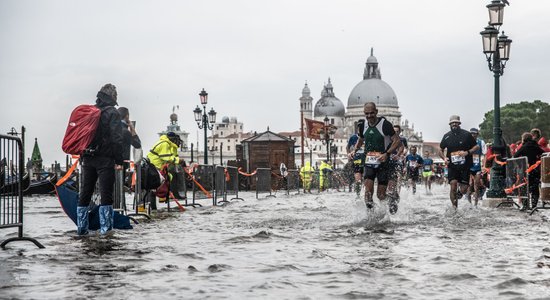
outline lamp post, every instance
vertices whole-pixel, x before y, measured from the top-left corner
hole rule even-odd
[[[332,145],[330,149],[332,155],[333,161],[333,169],[336,169],[336,159],[338,151],[338,149],[337,145]]]
[[[207,130],[212,130],[216,119],[216,112],[211,108],[207,115],[206,110],[206,106],[208,99],[208,94],[203,88],[199,95],[201,104],[203,107],[202,111],[198,105],[194,110],[194,117],[199,129],[204,129],[204,164],[207,165],[208,163],[208,156],[207,135]]]
[[[323,144],[326,145],[326,149],[327,161],[330,161],[330,154],[329,150],[332,142],[334,139],[334,131],[329,123],[329,119],[326,115],[324,121],[324,126],[322,130],[320,132],[320,140],[321,138]]]
[[[506,63],[509,59],[511,40],[502,32],[499,37],[500,26],[503,24],[504,3],[500,0],[494,0],[487,6],[489,13],[489,24],[481,33],[483,45],[483,51],[487,59],[489,70],[493,72],[494,76],[494,113],[493,136],[493,143],[492,147],[494,155],[497,155],[493,162],[491,170],[490,187],[487,193],[487,198],[505,198],[506,195],[504,191],[506,174],[504,166],[499,165],[496,161],[498,157],[504,157],[506,152],[506,146],[502,138],[502,132],[500,118],[500,76],[503,74]]]

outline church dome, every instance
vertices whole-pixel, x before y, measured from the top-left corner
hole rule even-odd
[[[343,117],[345,116],[345,108],[342,102],[335,95],[333,91],[333,87],[329,78],[328,84],[325,85],[323,90],[321,93],[321,98],[317,102],[314,109],[314,117],[332,116]]]
[[[345,115],[345,108],[342,102],[338,98],[334,97],[324,97],[319,100],[315,105],[314,114],[315,117],[329,116],[333,116],[344,117]]]
[[[381,79],[381,74],[377,59],[373,54],[373,50],[371,47],[371,53],[367,60],[363,76],[363,80],[356,85],[351,92],[348,99],[348,108],[362,106],[368,102],[374,102],[377,106],[386,107],[394,107],[398,108],[398,103],[396,95],[391,86]]]
[[[348,107],[357,106],[362,106],[368,102],[374,102],[378,106],[394,107],[398,107],[398,103],[396,95],[391,86],[384,81],[380,79],[374,78],[370,78],[372,79],[367,79],[360,82],[353,88],[348,99]]]
[[[375,56],[372,55],[367,58],[367,63],[370,63],[377,64],[378,62]]]
[[[228,116],[224,116],[222,119],[222,123],[229,123],[230,120]]]

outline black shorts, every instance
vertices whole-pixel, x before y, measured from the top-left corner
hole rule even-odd
[[[408,168],[407,171],[407,175],[409,179],[414,179],[412,180],[416,181],[420,178],[419,177],[418,169],[412,169]]]
[[[469,167],[462,166],[458,167],[454,167],[453,165],[449,165],[448,172],[448,180],[449,184],[452,180],[457,180],[459,183],[467,185],[469,184],[469,180],[470,174]]]
[[[364,179],[368,179],[373,180],[377,179],[379,185],[387,185],[390,175],[390,173],[392,173],[390,169],[390,163],[386,162],[387,163],[383,163],[377,168],[375,168],[367,166],[364,167]]]
[[[354,164],[354,173],[359,173],[363,174],[364,172],[364,167],[362,165]]]

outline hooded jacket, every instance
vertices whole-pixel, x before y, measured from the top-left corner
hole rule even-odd
[[[303,181],[307,181],[311,180],[312,173],[314,172],[314,169],[311,167],[310,162],[305,162],[305,166],[303,166],[300,170],[300,175]]]
[[[524,156],[527,157],[529,165],[533,165],[534,164],[539,160],[541,155],[542,155],[543,151],[539,145],[534,141],[533,140],[529,140],[524,143],[523,144],[517,151],[514,155],[514,157],[520,157]]]
[[[93,140],[88,148],[93,150],[93,156],[106,157],[114,159],[116,165],[123,165],[122,129],[120,115],[113,105],[117,105],[116,101],[106,94],[101,92],[97,94],[96,106],[102,110],[99,125],[97,129]]]
[[[328,172],[332,171],[332,167],[327,162],[323,161],[322,161],[320,166],[319,168],[320,172],[320,176],[322,177],[326,177]]]
[[[147,157],[150,161],[156,168],[160,170],[164,164],[179,164],[178,150],[178,146],[174,143],[170,141],[166,135],[162,135],[157,143],[153,147],[147,155]]]

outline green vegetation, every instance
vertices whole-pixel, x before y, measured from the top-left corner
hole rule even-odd
[[[508,145],[520,139],[522,133],[530,131],[533,128],[538,128],[542,131],[542,135],[546,137],[550,136],[550,105],[540,100],[536,100],[533,102],[524,101],[519,103],[508,104],[501,108],[500,119],[501,117],[501,126],[503,133],[503,137]],[[491,110],[485,114],[483,122],[480,125],[480,136],[487,142],[492,142],[493,138],[493,130],[494,112]]]

